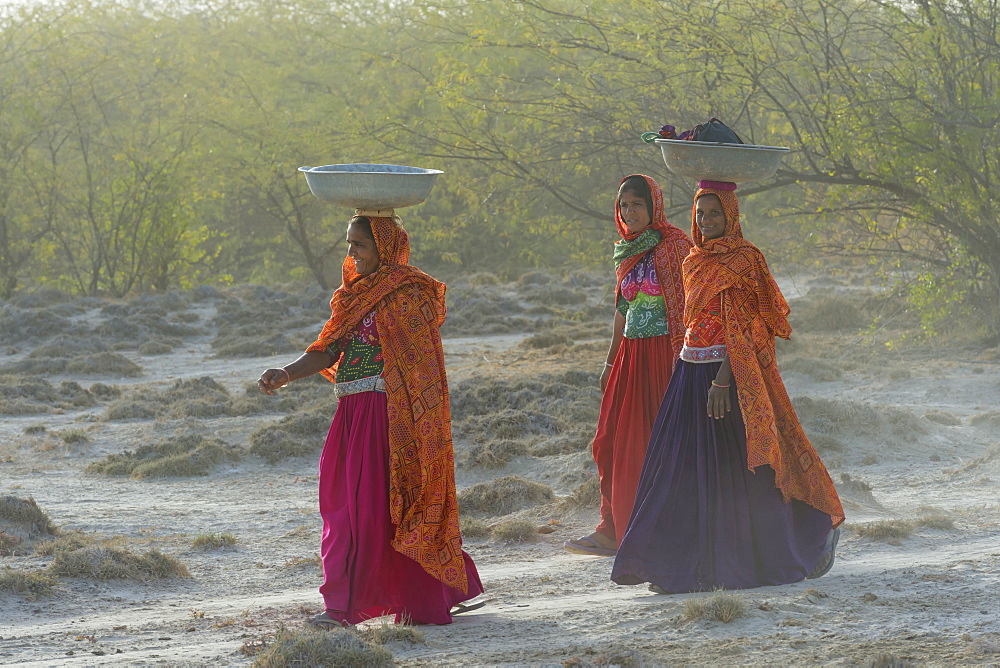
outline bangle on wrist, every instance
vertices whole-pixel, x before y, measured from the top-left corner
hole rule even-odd
[[[283,372],[285,373],[286,379],[284,385],[288,385],[291,381],[292,380],[290,374],[284,367],[278,369]]]
[[[712,386],[725,389],[730,387],[730,384],[725,384],[725,385],[717,383],[714,379],[710,382]]]

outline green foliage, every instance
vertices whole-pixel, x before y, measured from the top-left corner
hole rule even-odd
[[[740,187],[750,236],[793,256],[795,248],[867,259],[871,270],[908,283],[907,296],[924,311],[924,333],[939,332],[942,298],[949,313],[976,311],[980,329],[1000,331],[1000,202],[991,197],[1000,185],[1000,126],[993,118],[1000,101],[1000,55],[991,0],[900,2],[818,0],[784,3],[623,0],[520,2],[493,0],[445,7],[427,2],[316,3],[214,0],[196,5],[94,2],[12,8],[0,23],[0,256],[0,298],[22,286],[48,284],[87,294],[158,290],[201,282],[313,280],[326,290],[338,284],[346,211],[331,210],[310,195],[296,167],[334,162],[393,162],[438,167],[445,171],[429,202],[402,212],[415,243],[414,262],[440,273],[487,271],[506,277],[530,267],[608,263],[614,191],[621,176],[639,171],[660,178],[670,217],[686,229],[693,183],[668,176],[657,151],[640,143],[637,136],[668,121],[685,129],[715,114],[736,127],[747,141],[793,147],[775,180]]]

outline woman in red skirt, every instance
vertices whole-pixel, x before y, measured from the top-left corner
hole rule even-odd
[[[667,222],[664,212],[662,191],[654,179],[643,175],[630,175],[622,180],[616,200],[615,222],[622,239],[614,244],[614,257],[616,265],[616,305],[611,344],[600,381],[604,395],[592,450],[600,478],[601,496],[600,523],[590,535],[565,542],[564,548],[574,553],[607,556],[614,555],[628,524],[652,426],[683,342],[684,295],[682,281],[682,262],[693,244],[685,233]]]

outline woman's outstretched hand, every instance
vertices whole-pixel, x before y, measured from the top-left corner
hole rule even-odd
[[[284,368],[272,368],[266,370],[260,377],[258,381],[258,386],[260,390],[269,395],[273,395],[275,391],[288,385],[291,380],[290,374]]]

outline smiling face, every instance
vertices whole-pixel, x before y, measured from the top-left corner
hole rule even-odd
[[[366,276],[377,270],[380,265],[377,247],[374,238],[365,226],[356,221],[350,224],[347,231],[348,257],[354,261],[356,271],[362,276]]]
[[[714,194],[708,194],[698,198],[696,206],[696,222],[703,237],[706,241],[724,236],[726,229],[726,218],[722,203],[719,197]]]
[[[626,224],[630,233],[637,233],[642,231],[650,225],[651,221],[649,210],[649,206],[646,200],[642,195],[631,190],[624,190],[619,193],[618,204],[621,217]]]

